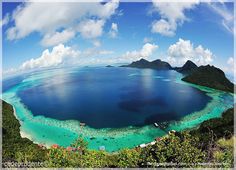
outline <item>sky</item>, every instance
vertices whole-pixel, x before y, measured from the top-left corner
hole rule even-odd
[[[162,2],[158,1],[140,2],[120,2],[116,0],[101,3],[95,0],[88,3],[74,2],[53,2],[49,3],[29,2],[3,2],[2,7],[2,19],[0,23],[2,27],[2,33],[3,55],[2,59],[3,75],[15,74],[21,72],[26,72],[32,70],[54,67],[77,66],[118,64],[129,63],[143,58],[150,61],[160,59],[168,62],[173,66],[182,66],[187,60],[191,60],[198,65],[205,65],[210,64],[218,67],[225,71],[227,75],[233,75],[234,71],[233,67],[234,63],[234,29],[233,25],[234,21],[234,6],[232,2],[201,2],[197,0],[191,0],[183,2]]]

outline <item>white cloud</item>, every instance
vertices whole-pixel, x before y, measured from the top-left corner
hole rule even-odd
[[[188,40],[179,39],[179,41],[174,44],[170,45],[167,52],[167,60],[174,66],[182,66],[187,60],[191,60],[197,64],[199,65],[203,65],[211,63],[213,60],[213,56],[212,52],[208,49],[204,49],[201,44],[196,47]]]
[[[92,10],[96,13],[95,14],[97,13],[98,16],[102,18],[108,18],[114,14],[119,5],[119,0],[112,0],[107,3],[101,7],[100,0],[97,1],[99,2],[97,7],[99,7],[102,9],[94,9]]]
[[[138,60],[142,58],[148,59],[154,52],[158,47],[158,46],[154,44],[147,43],[143,45],[143,46],[140,50],[128,51],[124,54],[120,56],[114,56],[114,52],[113,51],[105,50],[98,50],[94,48],[84,51],[82,55],[84,56],[82,60],[81,58],[80,64],[84,65],[91,64],[89,65],[96,64],[103,64],[107,65],[110,64],[125,63]],[[105,55],[113,55],[113,56],[111,57],[101,57]],[[95,56],[101,56],[99,57],[93,57]]]
[[[118,25],[116,23],[112,23],[111,28],[109,32],[110,37],[112,38],[116,38],[118,33]]]
[[[20,70],[13,68],[9,68],[11,69],[8,69],[4,71],[3,70],[1,75],[11,75],[16,73]]]
[[[75,32],[71,30],[64,30],[61,32],[57,32],[50,34],[46,34],[43,38],[41,42],[42,45],[45,46],[53,46],[58,44],[67,42],[70,39],[75,36]]]
[[[114,53],[114,51],[108,50],[100,50],[96,48],[90,48],[86,50],[81,53],[81,57],[82,55],[86,60],[88,56],[89,57],[97,57],[98,59],[98,56],[109,55],[110,55]]]
[[[153,41],[154,40],[150,37],[144,37],[143,42],[145,43],[149,43]]]
[[[233,34],[234,32],[234,14],[233,10],[228,9],[226,5],[222,2],[223,3],[210,3],[209,2],[208,7],[222,18],[221,19],[220,21],[222,26],[228,31]]]
[[[158,47],[158,45],[147,43],[143,45],[142,49],[141,49],[138,51],[135,50],[130,52],[131,51],[127,51],[122,57],[122,59],[130,61],[138,60],[142,58],[147,59],[148,59]]]
[[[95,47],[100,47],[101,46],[101,42],[98,40],[93,40],[93,42],[92,42]]]
[[[208,49],[205,49],[200,45],[196,47],[195,50],[195,54],[194,58],[195,56],[194,60],[197,64],[202,65],[208,64],[212,62],[213,60],[213,56],[212,52]]]
[[[103,20],[94,20],[91,19],[83,21],[78,25],[78,31],[81,33],[82,37],[89,39],[97,38],[98,37],[102,35],[103,31],[103,27],[105,23],[105,21]]]
[[[102,55],[109,55],[114,53],[114,51],[104,50],[99,51],[99,54]]]
[[[33,59],[33,58],[29,60],[24,62],[20,67],[19,70],[23,71],[25,70],[42,68],[47,67],[59,66],[60,65],[66,64],[70,61],[77,59],[79,56],[80,52],[78,51],[73,50],[71,47],[66,47],[62,44],[58,44],[60,45],[53,47],[52,51],[50,52],[48,49],[43,51],[42,55],[39,57],[35,59]]]
[[[107,19],[114,15],[119,4],[118,0],[112,0],[105,4],[101,4],[99,0],[97,2],[85,3],[69,3],[64,2],[56,3],[45,3],[27,2],[17,7],[17,9],[13,12],[12,17],[14,25],[7,30],[7,38],[10,40],[20,39],[25,37],[29,35],[34,32],[38,32],[45,37],[52,34],[57,34],[58,37],[60,35],[56,32],[59,30],[63,31],[69,29],[67,28],[74,29],[75,33],[81,32],[82,36],[86,38],[92,38],[101,35],[103,26]],[[87,30],[80,25],[81,21],[86,24],[85,26]],[[61,40],[65,42],[65,38],[56,38]],[[77,27],[78,23],[81,29],[77,30]],[[87,25],[90,23],[97,28]],[[98,27],[99,31],[95,31]],[[50,43],[48,44],[54,45],[54,43]]]
[[[229,57],[227,61],[227,66],[224,70],[230,74],[235,76],[234,77],[236,76],[235,63],[235,61],[233,57]]]
[[[153,21],[152,26],[152,30],[150,30],[154,33],[158,33],[165,36],[171,36],[175,35],[175,31],[176,31],[178,25],[182,25],[188,18],[184,14],[186,10],[192,9],[197,3],[198,5],[198,0],[183,1],[177,2],[162,2],[154,0],[153,1],[153,7],[154,7],[153,11],[157,12],[160,14],[161,18],[162,19]]]
[[[235,65],[234,64],[234,59],[235,58],[231,57],[227,60],[227,64],[231,66]]]
[[[3,27],[3,26],[8,24],[10,20],[10,16],[8,12],[1,21],[0,19],[0,26]]]
[[[175,22],[173,23],[167,22],[166,20],[162,19],[160,20],[157,21],[157,20],[152,23],[152,30],[150,30],[154,33],[158,33],[165,36],[174,36],[175,34],[176,27],[176,23]]]
[[[114,53],[114,51],[108,50],[103,50],[97,49],[97,47],[87,49],[83,51],[76,50],[71,47],[67,46],[62,45],[64,44],[60,44],[58,45],[53,47],[51,51],[48,49],[44,50],[40,56],[39,57],[30,59],[24,62],[17,68],[12,68],[4,71],[4,75],[14,74],[18,72],[24,72],[30,70],[37,70],[43,68],[47,68],[61,66],[59,67],[66,66],[76,65],[91,64],[96,64],[95,60],[96,61],[102,62],[106,63],[106,61],[113,61],[108,58],[106,58],[102,59],[102,56],[115,54]]]

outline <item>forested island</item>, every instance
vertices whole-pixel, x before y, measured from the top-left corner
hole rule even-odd
[[[204,66],[201,66],[196,69],[189,74],[181,80],[195,84],[212,88],[220,90],[229,92],[234,93],[234,84],[229,81],[226,77],[223,71],[218,68],[217,68],[213,66],[208,65]]]
[[[159,70],[171,70],[172,68],[170,64],[166,62],[162,61],[159,59],[155,60],[151,62],[148,61],[144,59],[140,59],[140,60],[132,62],[131,64],[125,65],[120,66],[123,67],[127,67],[142,68],[147,68]]]
[[[146,68],[158,70],[174,70],[183,74],[184,76],[182,79],[183,81],[195,84],[212,88],[219,90],[225,91],[229,92],[234,93],[234,84],[227,79],[224,72],[220,69],[216,67],[208,65],[204,66],[199,66],[199,67],[193,62],[189,60],[181,67],[173,67],[168,63],[164,61],[162,61],[158,59],[151,62],[148,61],[144,59],[140,59],[140,60],[130,63],[132,64],[124,65],[120,66],[123,67],[127,67],[142,68]]]

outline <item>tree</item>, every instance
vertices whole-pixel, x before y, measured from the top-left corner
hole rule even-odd
[[[142,154],[146,153],[144,154],[142,158],[143,160],[142,164],[148,166],[147,162],[150,165],[154,165],[164,167],[169,167],[167,166],[176,167],[196,167],[198,162],[199,163],[203,163],[205,160],[205,152],[200,149],[198,138],[191,136],[187,133],[183,133],[179,134],[181,135],[171,134],[162,138],[162,140],[158,142],[154,145],[143,149]],[[172,163],[172,165],[169,165],[165,163]]]
[[[77,148],[81,148],[79,149],[83,151],[86,150],[87,148],[88,143],[85,141],[84,140],[82,137],[80,137],[74,141],[71,145],[71,147]]]
[[[131,149],[125,149],[121,150],[118,154],[118,158],[117,156],[118,161],[117,166],[123,168],[133,168],[138,167],[138,165],[140,158],[140,152],[139,150]]]
[[[213,152],[213,159],[214,163],[219,163],[223,165],[220,165],[226,168],[232,168],[234,163],[234,142],[235,138],[234,136],[229,139],[222,138],[220,139],[216,142],[216,146]]]

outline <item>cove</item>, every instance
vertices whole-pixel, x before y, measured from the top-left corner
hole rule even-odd
[[[174,82],[178,73],[174,71],[157,71],[149,69],[110,68],[84,68],[83,70],[72,73],[63,73],[49,78],[45,78],[39,85],[31,87],[26,87],[18,91],[17,95],[21,98],[22,103],[32,112],[34,116],[40,115],[61,120],[76,120],[84,122],[89,126],[95,128],[118,128],[130,126],[142,126],[151,124],[155,122],[162,122],[174,120],[178,120],[185,115],[203,109],[211,99],[201,91],[192,87]]]
[[[21,121],[21,129],[22,135],[27,137],[37,143],[42,143],[49,146],[54,143],[67,146],[80,135],[89,142],[89,149],[98,149],[99,146],[104,145],[108,151],[115,151],[124,148],[130,148],[140,144],[152,141],[156,137],[165,135],[165,132],[152,126],[154,122],[168,122],[167,130],[173,129],[178,130],[195,127],[204,120],[215,117],[219,117],[224,110],[233,106],[233,95],[228,93],[185,83],[180,80],[182,75],[174,71],[157,71],[149,69],[121,68],[113,67],[109,68],[97,67],[90,67],[87,68],[55,69],[32,73],[19,78],[11,79],[11,83],[3,82],[3,93],[2,98],[14,106],[17,118]],[[88,125],[82,128],[79,126],[79,122],[84,122]]]

